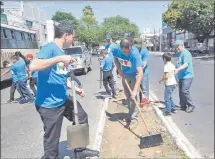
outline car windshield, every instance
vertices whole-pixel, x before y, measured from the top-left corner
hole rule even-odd
[[[69,55],[78,54],[82,54],[82,50],[81,47],[73,47],[75,48],[71,48],[65,49],[65,54]]]

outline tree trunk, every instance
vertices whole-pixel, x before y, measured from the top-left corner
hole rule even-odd
[[[206,51],[209,55],[210,54],[209,51],[209,45],[208,47],[209,38],[207,36],[206,41]]]

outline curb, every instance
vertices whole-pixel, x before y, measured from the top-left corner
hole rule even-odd
[[[167,129],[177,147],[184,151],[186,155],[190,158],[203,158],[200,154],[192,145],[183,134],[177,126],[173,121],[171,117],[164,117],[163,113],[162,112],[158,107],[158,106],[153,105],[153,107],[157,115],[160,119]],[[153,101],[157,100],[157,98],[154,94],[150,93],[150,100]]]
[[[96,135],[93,147],[94,150],[96,150],[100,151],[100,148],[102,140],[103,134],[105,123],[106,117],[106,113],[105,113],[108,107],[109,102],[109,98],[105,98],[104,103],[103,103],[100,117],[98,125],[96,132]]]

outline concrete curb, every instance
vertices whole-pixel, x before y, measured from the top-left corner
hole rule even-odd
[[[177,147],[184,151],[186,155],[190,158],[203,158],[200,154],[193,146],[183,134],[177,126],[173,121],[171,117],[164,117],[164,116],[161,110],[158,107],[160,106],[154,106],[153,104],[153,107],[157,115],[160,119],[167,129]],[[155,101],[155,100],[157,101],[158,100],[156,96],[154,94],[150,93],[150,100]]]
[[[100,151],[100,148],[102,140],[105,123],[106,117],[106,111],[108,107],[109,102],[109,98],[105,98],[104,102],[102,106],[101,114],[98,125],[96,133],[95,141],[94,142],[93,149],[96,150]]]

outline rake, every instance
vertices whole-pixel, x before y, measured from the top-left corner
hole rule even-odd
[[[147,131],[147,135],[138,136],[140,139],[140,146],[139,144],[140,149],[152,147],[160,145],[163,143],[163,140],[160,133],[152,133],[150,132],[146,123],[144,119],[143,114],[142,114],[137,102],[135,98],[134,100],[135,106],[137,107],[141,116],[143,120],[143,122]],[[130,87],[126,79],[124,79],[127,87],[131,95],[132,92]]]

